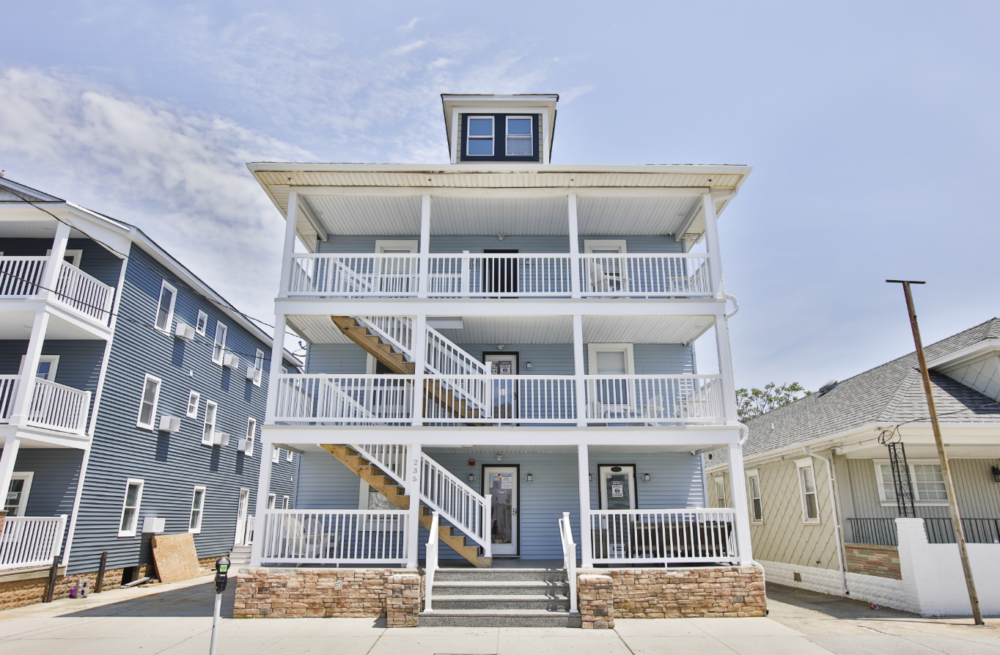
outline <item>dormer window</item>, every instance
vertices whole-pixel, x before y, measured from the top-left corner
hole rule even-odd
[[[491,115],[490,117],[470,117],[469,122],[468,156],[483,156],[492,157],[494,154],[494,119]]]
[[[506,152],[507,156],[530,156],[533,154],[532,123],[531,117],[514,117],[508,116],[506,119]]]

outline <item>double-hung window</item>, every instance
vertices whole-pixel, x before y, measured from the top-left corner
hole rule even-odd
[[[532,118],[525,116],[508,116],[506,119],[506,156],[531,156],[533,152]]]
[[[170,333],[171,326],[177,295],[177,289],[173,286],[164,280],[161,286],[158,306],[155,319],[155,326],[157,330]]]
[[[762,500],[759,474],[757,470],[748,470],[746,473],[748,481],[751,516],[751,522],[756,523],[762,523],[763,519],[762,512]]]
[[[136,533],[142,493],[144,481],[140,479],[128,479],[123,504],[122,514],[120,520],[119,537],[134,537]]]
[[[253,457],[255,439],[256,425],[256,419],[249,416],[246,435],[246,446],[244,452],[247,457]]]
[[[265,359],[265,353],[261,350],[257,348],[254,363],[254,372],[253,384],[257,386],[261,385],[263,371]]]
[[[206,312],[199,310],[198,315],[196,326],[196,330],[197,334],[201,335],[205,335],[208,321],[208,316]]]
[[[186,414],[188,418],[197,418],[200,401],[200,394],[197,392],[192,390],[189,394],[189,399]]]
[[[137,427],[148,429],[155,429],[155,420],[158,403],[158,398],[162,381],[158,378],[147,374],[144,379],[143,388],[140,404],[140,408],[137,423]]]
[[[819,523],[818,497],[812,459],[810,458],[796,461],[800,489],[802,508],[803,523]]]
[[[227,332],[227,327],[219,321],[217,323],[213,348],[212,361],[217,364],[223,365],[226,344]]]
[[[293,452],[290,450],[286,450],[286,461],[289,462],[293,462],[294,456]]]
[[[469,116],[468,123],[467,156],[493,156],[495,139],[494,130],[494,117],[490,116]]]
[[[206,488],[203,486],[194,486],[189,525],[189,532],[195,534],[199,534],[201,529],[205,498]]]
[[[280,450],[278,447],[272,446],[271,455],[271,459],[272,463],[279,463],[280,459]]]
[[[212,445],[214,438],[216,425],[217,403],[207,400],[206,404],[205,419],[203,429],[202,444],[207,445]]]
[[[267,497],[267,509],[275,509],[276,498],[276,494],[270,492]]]
[[[940,464],[933,461],[911,460],[909,464],[910,480],[915,502],[926,505],[946,505],[948,500],[946,487]],[[883,504],[894,506],[896,502],[897,496],[890,462],[883,460],[874,460],[880,497]],[[905,486],[905,476],[903,482]]]

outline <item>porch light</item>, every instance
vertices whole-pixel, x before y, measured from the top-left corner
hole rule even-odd
[[[646,473],[644,474],[643,475],[643,480],[644,482],[648,482],[652,479],[651,478],[650,474]]]
[[[532,370],[533,366],[531,362],[529,361],[530,362],[526,362],[525,366],[526,370]]]
[[[527,473],[526,477],[526,481],[528,482],[532,482],[533,480],[533,474],[531,473]]]
[[[474,482],[475,482],[475,475],[472,473],[470,473],[467,478],[469,483]]]
[[[593,477],[592,473],[590,473],[588,474],[589,478],[589,481],[593,482]]]
[[[991,470],[992,472],[993,477],[996,482],[1000,483],[1000,467],[994,465]]]

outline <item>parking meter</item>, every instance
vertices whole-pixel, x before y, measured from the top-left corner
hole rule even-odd
[[[216,561],[216,565],[215,585],[217,594],[223,593],[226,588],[228,577],[228,570],[230,566],[230,561],[228,557],[223,557]]]

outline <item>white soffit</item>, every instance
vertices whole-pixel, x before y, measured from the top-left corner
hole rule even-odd
[[[511,455],[536,453],[566,454],[571,456],[572,465],[576,467],[577,446],[544,445],[528,446],[519,445],[515,446],[498,444],[499,445],[476,445],[469,447],[437,447],[426,445],[422,448],[429,454],[472,454],[489,456],[477,458],[476,468],[463,466],[463,471],[476,473],[478,479],[480,464],[502,466],[508,462],[495,460],[495,454]],[[591,455],[600,454],[640,454],[663,453],[686,453],[690,457],[691,450],[707,448],[705,445],[694,446],[685,444],[678,444],[647,446],[632,446],[627,445],[592,445],[587,448]],[[328,452],[318,444],[296,444],[289,445],[292,450],[307,454],[319,454],[330,456]],[[627,440],[628,429],[622,429],[622,439]],[[400,435],[401,441],[406,430],[401,428]],[[277,447],[288,448],[285,444],[276,443]],[[328,443],[334,443],[336,439],[331,439]],[[509,463],[517,463],[516,458]]]
[[[35,221],[5,220],[0,215],[0,238],[24,238],[53,239],[58,225],[57,221],[35,209],[40,214],[40,220]],[[85,238],[84,234],[75,229],[71,229],[69,238]]]
[[[443,329],[438,331],[456,343],[477,344],[497,343],[508,344],[548,344],[572,342],[572,317],[502,317],[463,317],[464,329],[460,330]]]
[[[674,234],[681,226],[692,207],[701,202],[700,197],[663,197],[641,198],[591,197],[578,197],[578,209],[579,231],[581,235],[661,235]]]
[[[329,315],[288,315],[286,318],[289,326],[310,343],[315,344],[344,343],[352,343],[336,326]]]
[[[420,234],[421,198],[418,196],[327,196],[309,196],[309,203],[330,235],[364,235],[387,236]]]
[[[652,344],[669,343],[689,343],[700,336],[714,324],[714,316],[679,316],[645,317],[622,316],[606,317],[591,317],[583,316],[584,341],[588,343],[648,343]]]
[[[568,197],[536,198],[459,198],[433,197],[431,201],[431,233],[435,235],[495,235],[500,233],[515,235],[568,235]]]

